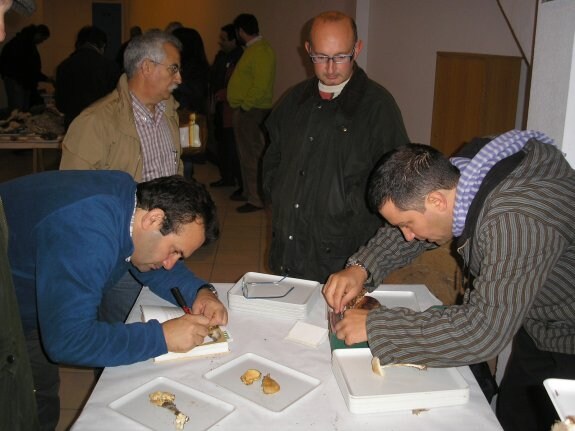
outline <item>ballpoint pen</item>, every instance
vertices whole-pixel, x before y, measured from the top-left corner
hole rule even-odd
[[[170,289],[176,301],[186,314],[192,314],[192,313],[191,309],[187,306],[182,294],[181,293],[178,288],[179,287],[174,287]]]

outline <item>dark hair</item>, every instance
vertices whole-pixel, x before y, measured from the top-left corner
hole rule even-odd
[[[45,25],[44,24],[40,24],[36,26],[36,34],[40,36],[41,36],[42,40],[45,40],[49,38],[50,36],[50,32],[49,28]]]
[[[201,36],[198,31],[192,28],[181,27],[174,30],[172,33],[181,43],[182,48],[181,51],[181,58],[182,68],[188,70],[193,68],[208,69],[209,65],[205,51],[204,44]]]
[[[107,36],[105,32],[99,28],[94,26],[84,26],[78,32],[75,45],[76,49],[81,47],[86,44],[90,44],[100,49],[104,49],[107,43]]]
[[[387,202],[391,201],[397,208],[403,211],[409,210],[424,211],[424,199],[430,192],[442,189],[452,189],[456,187],[459,179],[459,171],[442,153],[430,146],[418,144],[409,144],[393,150],[385,154],[376,165],[369,179],[367,193],[368,202],[371,209],[376,212]]]
[[[137,207],[145,210],[160,209],[164,211],[165,217],[160,232],[164,235],[172,233],[177,233],[182,226],[198,220],[204,224],[206,239],[204,245],[219,237],[219,230],[215,204],[205,186],[192,179],[187,179],[178,175],[165,177],[161,177],[150,181],[139,183],[137,187]]]
[[[259,35],[259,29],[258,22],[255,16],[251,14],[244,14],[239,15],[234,19],[233,24],[236,30],[242,29],[246,34],[251,35]]]
[[[227,36],[228,41],[235,40],[237,44],[237,37],[234,25],[232,24],[228,24],[222,27],[221,26],[221,31],[225,32]]]

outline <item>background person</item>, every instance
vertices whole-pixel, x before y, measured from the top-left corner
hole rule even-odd
[[[55,91],[55,101],[57,109],[64,114],[66,129],[73,120],[88,106],[111,92],[116,86],[120,74],[120,70],[114,61],[107,59],[104,55],[107,42],[107,37],[104,31],[94,26],[85,26],[78,32],[74,52],[58,66],[56,74]]]
[[[3,80],[7,98],[7,103],[10,110],[16,109],[22,111],[28,111],[32,106],[43,103],[37,88],[40,81],[44,81],[48,79],[42,72],[41,58],[36,46],[49,38],[50,32],[47,26],[42,24],[38,25],[31,24],[25,27],[4,46],[0,55],[0,74]]]
[[[210,71],[210,90],[212,99],[214,103],[214,124],[215,138],[217,142],[218,166],[221,178],[215,182],[209,183],[211,187],[239,186],[239,195],[243,194],[241,170],[234,134],[232,118],[233,112],[227,98],[227,87],[236,65],[243,54],[243,50],[238,42],[233,24],[227,24],[220,29],[219,42],[220,50],[216,55]]]
[[[209,81],[209,64],[205,52],[203,41],[198,31],[192,28],[180,27],[172,31],[172,34],[182,42],[181,63],[182,67],[181,74],[182,83],[174,90],[174,96],[179,104],[179,111],[186,113],[195,113],[197,121],[202,128],[207,121]],[[182,155],[184,166],[184,176],[190,179],[193,175],[193,156],[184,152]],[[205,149],[207,142],[202,143]]]
[[[250,14],[239,14],[233,22],[239,41],[247,47],[237,64],[228,83],[227,94],[229,105],[234,108],[233,117],[233,125],[240,163],[243,184],[242,191],[238,190],[231,196],[232,200],[248,201],[236,209],[239,213],[247,213],[263,209],[264,205],[261,190],[261,162],[266,142],[262,129],[262,125],[272,106],[273,94],[273,87],[275,79],[276,57],[273,48],[259,33],[259,26],[256,17]]]
[[[0,184],[0,196],[4,204],[9,232],[8,254],[33,371],[40,421],[48,430],[56,426],[59,414],[58,388],[59,384],[58,363],[92,367],[108,367],[143,361],[170,351],[179,352],[186,351],[203,342],[209,325],[227,323],[227,313],[223,305],[212,292],[213,287],[192,273],[183,261],[204,243],[216,239],[218,232],[215,206],[204,186],[192,180],[186,180],[179,176],[165,177],[137,184],[127,173],[112,171],[51,171],[20,178]],[[155,320],[145,323],[124,324],[123,320],[105,321],[98,317],[106,294],[127,271],[164,299],[174,303],[170,288],[179,287],[194,313],[160,324]]]
[[[272,271],[278,274],[324,282],[330,274],[343,268],[347,258],[370,238],[381,224],[379,217],[368,209],[365,199],[365,190],[369,173],[384,153],[408,141],[400,111],[390,93],[384,88],[370,79],[355,61],[362,49],[362,41],[358,40],[356,25],[352,18],[340,12],[325,12],[314,18],[305,47],[313,64],[316,76],[297,85],[282,98],[270,115],[265,125],[269,133],[270,143],[263,160],[263,181],[264,189],[272,204],[272,237],[269,260]]]
[[[404,309],[346,310],[343,318],[336,326],[337,337],[349,344],[368,340],[371,351],[383,363],[413,363],[439,367],[470,365],[496,357],[510,341],[514,341],[512,353],[498,393],[497,416],[505,430],[549,430],[557,415],[543,386],[543,380],[551,377],[575,379],[575,292],[572,281],[575,277],[575,229],[573,208],[575,200],[575,173],[561,153],[543,133],[530,131],[511,131],[496,138],[475,140],[450,161],[434,148],[422,145],[409,145],[387,154],[374,172],[368,191],[369,201],[392,226],[383,226],[366,246],[349,258],[358,264],[330,276],[323,290],[327,302],[338,313],[365,285],[371,292],[392,270],[406,265],[421,253],[455,238],[468,280],[462,304],[416,312]]]
[[[126,49],[125,56],[126,73],[121,76],[116,89],[81,113],[71,124],[63,142],[60,169],[65,170],[73,169],[92,170],[108,169],[126,171],[137,181],[143,181],[184,172],[180,157],[181,149],[179,133],[179,121],[176,109],[177,105],[172,93],[181,82],[180,67],[181,42],[172,35],[159,31],[150,31],[132,40]]]

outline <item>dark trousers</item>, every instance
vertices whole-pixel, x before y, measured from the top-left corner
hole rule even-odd
[[[50,361],[45,353],[41,343],[38,331],[35,330],[26,334],[26,343],[33,377],[38,417],[41,431],[50,431],[54,430],[59,420],[60,407],[59,392],[60,381],[59,376],[59,369],[58,365]]]
[[[554,378],[575,379],[575,355],[564,354],[542,351],[538,349],[532,339],[522,327],[515,337],[512,352],[501,383],[497,403],[497,416],[505,431],[549,431],[554,422],[559,419],[555,409],[543,385],[543,381],[548,378]]]
[[[45,431],[54,430],[58,422],[60,409],[59,390],[60,382],[58,364],[53,363],[46,354],[37,331],[36,330],[26,334],[26,342],[31,364],[40,426],[40,430]],[[137,298],[142,286],[128,271],[102,298],[98,314],[99,321],[113,322],[124,322]]]
[[[233,112],[233,124],[241,170],[243,186],[243,192],[246,196],[249,203],[259,207],[263,207],[263,194],[261,190],[261,164],[266,142],[264,134],[262,130],[262,126],[270,111],[269,109],[261,109],[253,108],[248,111],[244,111],[238,108]]]

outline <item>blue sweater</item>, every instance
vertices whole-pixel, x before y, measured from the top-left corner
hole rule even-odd
[[[98,309],[104,292],[112,287],[128,269],[143,284],[148,286],[162,298],[174,302],[169,288],[178,286],[190,304],[195,298],[198,287],[205,283],[188,270],[182,260],[170,271],[162,269],[142,273],[125,260],[134,250],[129,230],[132,215],[134,211],[136,184],[127,173],[113,171],[51,171],[18,179],[0,184],[0,196],[3,200],[9,229],[9,257],[18,301],[25,331],[30,331],[39,326],[45,349],[52,360],[69,364],[88,366],[115,366],[141,361],[168,352],[161,325],[157,322],[125,324],[121,322],[111,324],[97,320]]]

